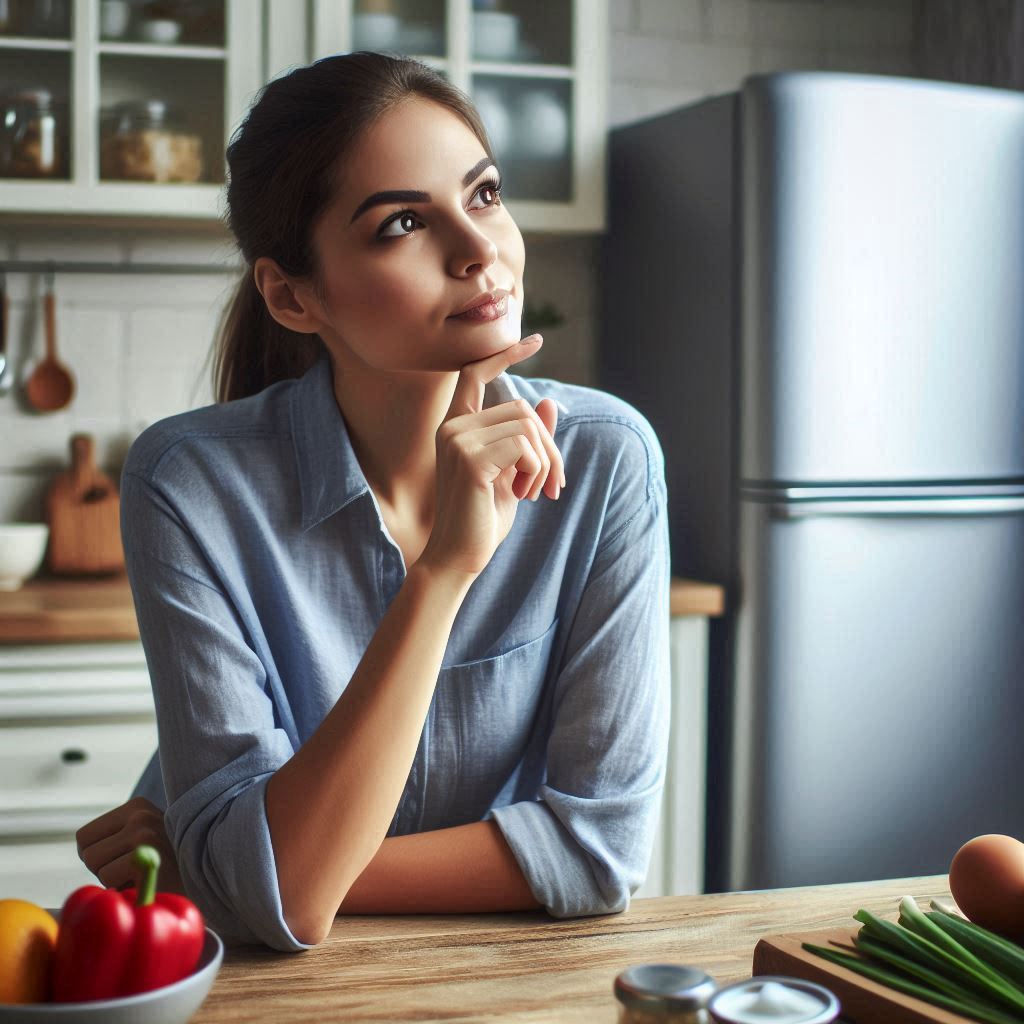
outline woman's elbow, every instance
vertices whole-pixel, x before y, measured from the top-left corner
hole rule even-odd
[[[321,915],[307,913],[302,916],[288,913],[286,909],[282,908],[282,915],[289,930],[297,942],[310,946],[316,946],[323,942],[330,933],[333,922],[334,915],[326,919]]]

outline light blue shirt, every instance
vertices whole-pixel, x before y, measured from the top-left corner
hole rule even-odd
[[[294,952],[312,947],[297,940],[284,919],[265,804],[266,783],[315,731],[343,693],[407,572],[355,455],[335,397],[326,353],[303,378],[276,383],[253,397],[190,411],[153,424],[134,441],[125,464],[121,485],[122,537],[155,702],[159,748],[134,790],[160,806],[187,893],[222,937]],[[645,878],[660,810],[670,721],[669,595],[670,565],[663,452],[649,422],[631,405],[598,389],[504,373],[486,387],[484,408],[522,396],[532,405],[549,396],[561,405],[554,437],[564,459],[567,484],[559,500],[521,501],[511,531],[470,589],[455,619],[416,755],[388,836],[424,832],[485,820],[496,820],[536,899],[556,918],[621,912]]]

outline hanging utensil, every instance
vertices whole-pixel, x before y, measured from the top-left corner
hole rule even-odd
[[[35,369],[25,385],[28,402],[39,411],[55,411],[68,405],[73,397],[75,388],[74,378],[69,369],[56,358],[55,305],[53,286],[54,271],[48,270],[45,278],[44,305],[47,355]]]
[[[13,374],[7,354],[9,303],[6,287],[6,274],[0,269],[0,394],[6,393],[13,385]]]

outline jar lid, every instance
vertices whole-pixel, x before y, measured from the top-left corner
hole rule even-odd
[[[4,95],[3,100],[9,103],[28,103],[43,108],[49,107],[52,100],[52,94],[50,90],[41,87],[37,88],[20,89]]]
[[[112,109],[113,113],[124,114],[141,115],[159,121],[169,114],[169,106],[165,100],[157,98],[149,98],[150,99],[120,101]]]
[[[717,988],[716,982],[699,967],[676,964],[655,963],[636,965],[626,969],[617,976],[614,983],[614,991],[618,1001],[631,1008],[652,1011],[698,1010],[704,1007]]]
[[[720,988],[709,1001],[708,1008],[714,1021],[726,1024],[829,1024],[838,1018],[841,1006],[835,995],[824,986],[797,978],[782,976],[757,976],[750,979]]]

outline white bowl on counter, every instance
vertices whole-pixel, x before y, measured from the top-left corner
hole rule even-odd
[[[140,34],[145,41],[155,44],[161,44],[166,45],[176,43],[182,31],[182,24],[172,19],[146,19],[141,21],[139,28]]]
[[[24,582],[38,571],[43,562],[50,529],[46,524],[14,522],[0,524],[0,591],[13,591],[19,589]]]

